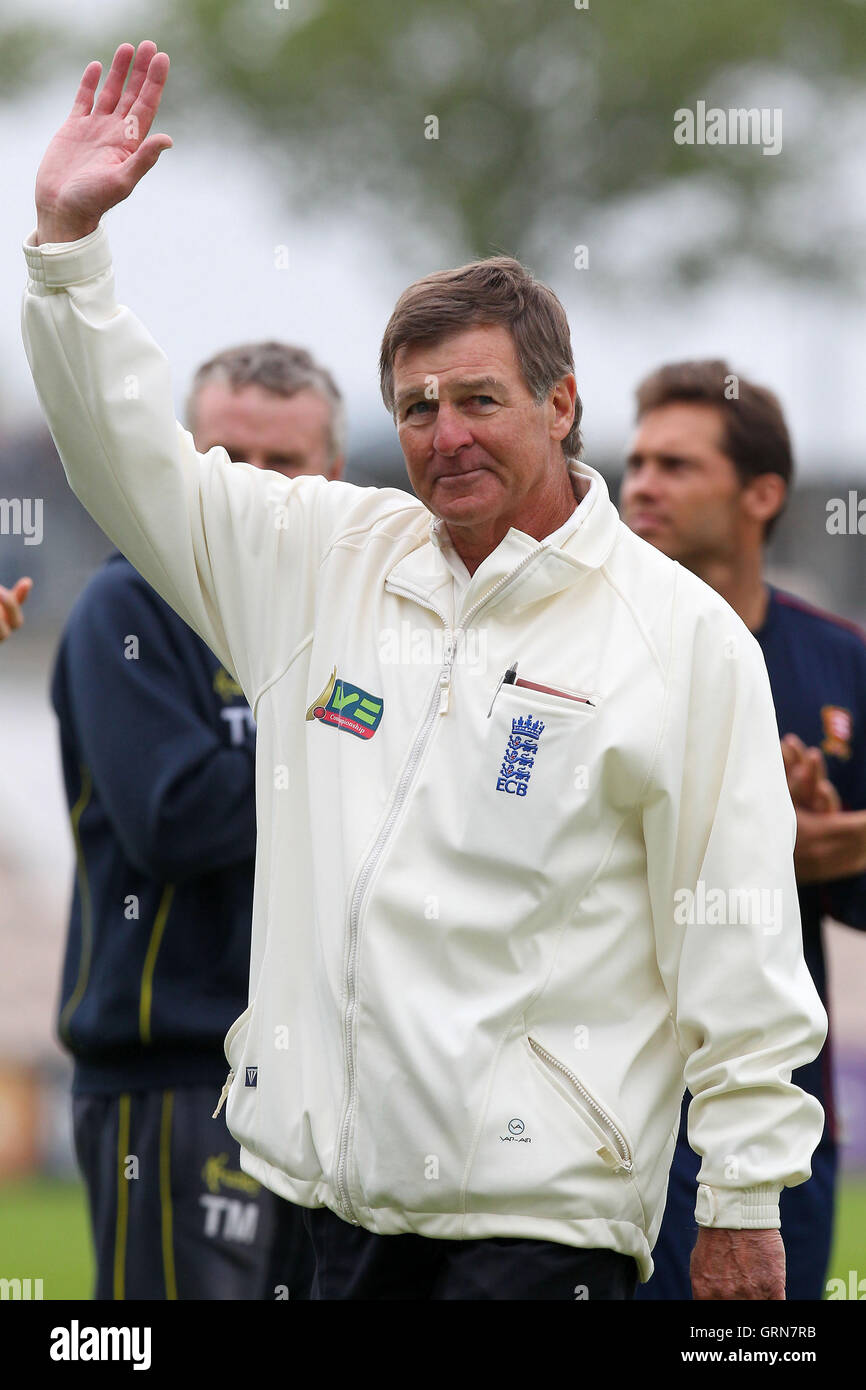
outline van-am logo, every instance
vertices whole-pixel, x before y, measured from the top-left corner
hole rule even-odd
[[[306,721],[317,720],[366,740],[372,737],[379,725],[383,711],[383,701],[360,688],[338,678],[335,666],[321,695],[311,704],[306,713]]]

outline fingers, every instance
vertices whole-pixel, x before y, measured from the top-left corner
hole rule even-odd
[[[140,43],[137,50],[129,79],[117,105],[117,113],[122,116],[126,115],[129,111],[141,92],[151,60],[157,51],[157,45],[152,41],[147,40]]]
[[[808,806],[814,790],[814,776],[809,763],[806,759],[802,758],[786,769],[788,786],[792,799],[795,803]]]
[[[794,760],[804,755],[806,751],[806,746],[796,734],[792,733],[786,733],[781,741],[782,745],[783,755],[787,754]]]
[[[821,814],[833,814],[842,810],[842,802],[838,792],[833,784],[827,778],[823,778],[817,783],[812,809]]]
[[[123,164],[123,184],[125,188],[124,197],[128,196],[139,181],[154,165],[162,152],[167,148],[171,148],[173,143],[167,134],[154,134],[143,141],[137,150]]]
[[[133,45],[125,42],[117,48],[105,83],[93,109],[95,114],[107,114],[115,111],[125,81],[134,49]]]
[[[806,751],[801,763],[803,783],[813,791],[818,778],[820,770],[819,761],[823,761],[818,750],[810,747]]]
[[[94,94],[98,85],[102,69],[102,64],[94,59],[86,68],[83,75],[69,116],[85,116],[91,113]]]
[[[814,767],[816,780],[827,776],[827,771],[823,753],[819,747],[812,747],[807,751]]]
[[[137,123],[135,127],[143,138],[148,133],[159,106],[170,66],[170,61],[167,53],[157,52],[151,59],[147,70],[147,74],[139,94],[127,114],[127,118]]]
[[[21,627],[23,620],[21,609],[22,596],[17,592],[23,581],[19,581],[12,591],[0,585],[0,640],[8,636],[10,631]]]
[[[793,735],[787,735],[782,742],[782,748],[789,791],[798,811],[805,810],[818,815],[841,811],[842,804],[838,793],[827,775],[826,763],[822,751],[816,747],[808,747]]]
[[[793,769],[789,779],[789,788],[793,800],[811,809],[818,778],[815,766],[814,759],[803,759],[800,764]]]
[[[821,750],[816,747],[807,747],[795,734],[786,734],[781,742],[784,765],[790,794],[795,804],[813,811],[824,811],[837,809],[838,795],[827,777],[826,764]]]

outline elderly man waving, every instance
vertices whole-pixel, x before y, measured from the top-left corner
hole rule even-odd
[[[167,361],[136,318],[116,301],[103,213],[127,195],[171,141],[150,133],[169,62],[152,44],[120,47],[98,98],[99,64],[87,67],[70,117],[49,146],[37,177],[37,231],[28,239],[24,337],[35,380],[71,486],[105,531],[237,678],[256,716],[258,840],[249,1005],[227,1034],[227,1118],[247,1173],[308,1210],[320,1298],[513,1299],[627,1298],[650,1275],[684,1086],[691,1091],[690,1140],[700,1155],[692,1279],[697,1298],[783,1298],[778,1192],[806,1179],[823,1124],[820,1104],[791,1083],[791,1070],[818,1054],[827,1021],[804,964],[792,856],[795,830],[765,666],[755,640],[723,599],[622,526],[600,473],[580,462],[580,414],[567,321],[557,298],[516,262],[502,257],[425,277],[402,294],[383,337],[380,377],[417,497],[317,478],[275,479],[214,448],[202,455],[174,418]]]

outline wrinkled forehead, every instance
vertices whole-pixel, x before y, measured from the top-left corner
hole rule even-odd
[[[448,387],[455,388],[460,382],[495,381],[502,386],[513,387],[523,380],[513,338],[509,330],[501,325],[475,325],[467,329],[428,340],[410,342],[397,349],[394,360],[394,383],[395,397],[407,389],[423,385],[428,377],[435,378],[441,391]]]

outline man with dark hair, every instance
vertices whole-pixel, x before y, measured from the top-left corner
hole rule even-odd
[[[790,439],[779,402],[771,392],[740,377],[722,360],[666,364],[637,387],[637,428],[629,452],[621,495],[623,519],[637,533],[718,590],[754,633],[766,660],[798,826],[795,862],[806,962],[825,1005],[827,986],[821,919],[826,915],[862,930],[866,924],[866,642],[857,628],[764,582],[764,545],[783,510],[793,471]],[[819,1057],[795,1073],[797,1084],[821,1101],[826,1117],[823,1138],[813,1158],[811,1180],[782,1193],[780,1205],[789,1299],[820,1299],[823,1295],[832,1237],[837,1138],[829,1039]],[[656,1272],[639,1293],[644,1298],[689,1299],[689,1258],[696,1235],[692,1212],[699,1160],[688,1144],[688,1094],[670,1178],[665,1218],[655,1252]]]
[[[87,584],[64,627],[51,693],[59,721],[64,777],[78,861],[60,999],[59,1036],[74,1060],[73,1125],[77,1157],[86,1184],[96,1260],[96,1299],[251,1299],[308,1298],[314,1257],[298,1211],[241,1170],[239,1147],[222,1120],[212,1123],[213,1096],[224,1075],[222,1041],[231,1022],[246,1005],[256,838],[254,721],[239,684],[214,654],[119,552]],[[228,349],[196,372],[187,408],[196,448],[223,447],[252,466],[281,474],[338,477],[342,470],[342,401],[331,377],[302,349],[272,342]]]
[[[771,474],[786,484],[773,504],[777,507],[763,522],[765,540],[769,540],[783,511],[793,470],[792,449],[787,425],[778,399],[770,390],[734,373],[723,359],[711,359],[663,365],[644,379],[636,389],[638,419],[643,420],[652,412],[671,405],[709,407],[719,432],[724,454],[733,466],[743,488]]]
[[[120,46],[98,100],[99,64],[87,67],[70,117],[48,149],[37,177],[37,229],[24,246],[31,277],[24,303],[24,342],[68,479],[87,508],[236,677],[257,717],[258,830],[249,1005],[226,1035],[228,1120],[246,1172],[304,1208],[318,1259],[313,1298],[624,1300],[650,1271],[684,1083],[690,1085],[701,1168],[694,1284],[698,1298],[781,1298],[784,1281],[778,1191],[805,1180],[823,1122],[819,1104],[789,1081],[824,1041],[825,1017],[802,957],[792,853],[795,827],[763,661],[753,637],[717,594],[622,526],[601,475],[576,459],[577,394],[567,322],[555,295],[515,261],[477,262],[411,287],[399,302],[382,342],[382,380],[417,500],[393,489],[358,488],[321,478],[266,479],[215,448],[202,455],[174,419],[165,359],[136,318],[116,305],[103,213],[133,190],[168,141],[149,133],[169,64],[150,44]],[[703,904],[707,882],[731,912],[730,931],[682,913],[683,899]],[[113,387],[133,370],[142,384],[134,402]],[[754,984],[743,996],[744,956]]]
[[[558,381],[574,372],[569,326],[561,302],[547,286],[537,281],[518,260],[500,255],[473,262],[464,267],[432,273],[409,286],[398,299],[383,336],[380,354],[380,389],[386,407],[394,416],[401,402],[395,397],[394,374],[397,351],[408,345],[434,345],[476,323],[507,328],[524,381],[536,403],[542,404]],[[582,451],[581,433],[582,403],[575,389],[573,422],[561,445],[566,458],[579,458]],[[436,396],[425,384],[425,399]]]

